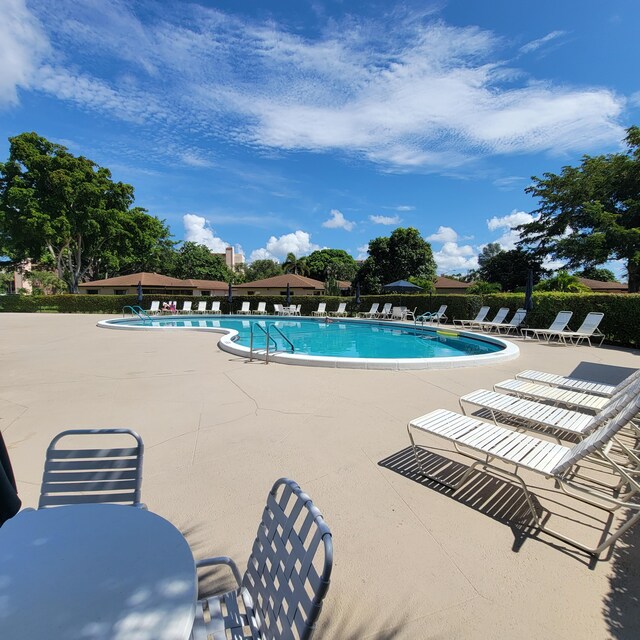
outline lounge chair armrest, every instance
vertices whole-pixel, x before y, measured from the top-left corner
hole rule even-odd
[[[239,588],[241,585],[242,579],[238,569],[234,561],[229,557],[221,556],[219,557],[215,557],[203,559],[196,562],[196,568],[200,568],[224,564],[228,566],[233,574]]]

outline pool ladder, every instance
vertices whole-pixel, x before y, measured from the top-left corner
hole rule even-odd
[[[138,305],[128,305],[122,308],[123,318],[128,309],[131,314],[136,316],[145,322],[151,320],[150,316]]]
[[[269,349],[270,341],[273,341],[275,347],[274,351],[277,350],[278,345],[276,339],[271,334],[272,329],[276,331],[289,345],[293,354],[295,350],[295,348],[293,344],[275,323],[267,323],[266,327],[258,323],[252,323],[250,334],[250,361],[253,361],[254,351],[253,343],[254,341],[254,332],[257,326],[266,336],[265,364],[269,364]]]

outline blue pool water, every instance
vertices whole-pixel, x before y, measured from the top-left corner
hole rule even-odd
[[[219,328],[235,329],[238,333],[237,342],[246,347],[250,346],[251,325],[255,323],[266,329],[268,324],[275,326],[293,343],[296,354],[350,358],[379,358],[386,359],[451,357],[490,354],[504,350],[504,345],[483,339],[459,335],[455,332],[388,323],[331,320],[306,318],[252,318],[232,316],[210,316],[178,318],[174,316],[154,318],[149,321],[127,319],[108,322],[114,324],[134,327]],[[274,329],[269,332],[275,340],[279,351],[291,352],[289,345]],[[265,347],[265,333],[259,329],[254,329],[254,348],[261,349]],[[275,345],[272,339],[270,349],[274,349]]]

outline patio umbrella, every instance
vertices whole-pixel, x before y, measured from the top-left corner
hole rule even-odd
[[[137,297],[138,305],[141,305],[143,300],[142,285],[140,280],[137,285]]]
[[[6,447],[1,432],[0,435],[0,527],[7,520],[14,516],[19,510],[21,506],[21,502],[18,497],[16,483]]]
[[[524,306],[525,310],[529,312],[533,309],[533,273],[533,269],[528,269],[527,276],[527,280],[525,294],[525,299]]]
[[[232,285],[229,281],[228,288],[228,293],[227,298],[229,305],[229,311],[231,314],[231,307],[233,299],[232,289]]]
[[[290,285],[291,284],[287,283],[286,292],[286,305],[289,306],[290,306],[291,302],[291,296]]]
[[[360,283],[361,282],[357,281],[355,287],[355,303],[356,305],[360,305],[361,301],[360,297],[361,295],[360,287]]]
[[[382,291],[386,292],[409,293],[417,293],[422,291],[422,288],[412,283],[405,280],[399,280],[382,286]]]

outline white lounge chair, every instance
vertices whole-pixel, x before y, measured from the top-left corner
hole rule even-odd
[[[326,312],[326,303],[323,302],[318,304],[318,306],[317,310],[313,311],[312,312],[312,316],[317,316],[322,317],[327,315]]]
[[[160,313],[160,301],[152,301],[151,304],[150,308],[148,312],[148,315],[156,315]]]
[[[397,307],[392,307],[391,319],[394,320],[405,320],[406,310],[407,312],[406,307],[399,306]]]
[[[244,315],[251,314],[250,306],[250,302],[246,301],[242,303],[241,308],[237,311],[235,313],[236,315],[240,314]]]
[[[390,317],[392,308],[392,303],[385,303],[383,306],[382,310],[377,313],[375,317],[382,319],[386,319]]]
[[[640,519],[640,504],[630,502],[630,498],[640,490],[637,474],[618,462],[609,455],[607,446],[621,429],[640,413],[640,397],[636,396],[612,419],[601,426],[585,439],[571,447],[552,442],[446,410],[438,410],[412,420],[407,426],[412,448],[419,471],[424,476],[455,491],[464,486],[477,468],[503,479],[507,477],[515,481],[523,489],[531,517],[539,529],[561,540],[597,557]],[[557,482],[564,493],[578,500],[612,513],[621,508],[628,508],[634,514],[615,531],[602,536],[597,546],[591,547],[549,527],[545,516],[541,517],[536,508],[526,477],[519,474],[522,469],[540,474]],[[452,466],[448,458],[439,466],[431,465],[428,470],[421,460],[413,433],[425,433],[451,442],[459,453],[474,461],[454,483],[448,482],[437,474],[441,471]],[[601,483],[591,483],[575,478],[581,464],[588,457],[595,458],[608,467],[617,482],[613,489]],[[617,493],[621,486],[630,487],[624,494]],[[626,453],[633,458],[634,454],[626,448]],[[618,442],[617,447],[625,447]]]
[[[202,314],[206,313],[206,311],[207,301],[200,301],[199,300],[197,310],[196,308],[195,313]]]
[[[635,380],[640,379],[640,369],[638,369],[629,376],[623,380],[617,385],[612,385],[604,383],[559,375],[535,370],[526,370],[521,372],[516,375],[516,379],[530,380],[555,387],[571,390],[577,390],[591,394],[602,396],[609,398]]]
[[[358,317],[371,318],[376,317],[378,311],[379,305],[379,303],[373,303],[369,311],[362,312],[358,313]]]
[[[299,305],[295,305],[295,308],[294,315],[299,316],[301,316],[301,304],[297,304]]]
[[[191,640],[256,639],[283,640],[297,638],[301,640],[308,640],[311,636],[329,585],[333,562],[333,551],[331,533],[319,510],[294,481],[282,479],[275,483],[269,494],[244,576],[241,576],[235,563],[228,557],[209,558],[195,563],[198,568],[222,565],[229,567],[237,583],[237,588],[224,594],[202,599],[197,604]]]
[[[213,301],[211,307],[210,313],[213,314],[219,314],[221,313],[220,306],[220,301]]]
[[[183,306],[179,313],[183,314],[187,314],[191,313],[192,303],[192,301],[183,301]]]
[[[461,407],[466,416],[466,405],[472,405],[489,411],[492,419],[496,424],[505,422],[505,416],[510,421],[514,420],[520,425],[526,428],[555,429],[571,435],[582,436],[589,434],[605,420],[621,410],[628,403],[630,396],[634,394],[640,381],[633,383],[609,399],[597,413],[593,415],[521,398],[484,389],[479,389],[463,396],[459,400]]]
[[[509,308],[505,307],[500,308],[494,317],[492,321],[471,321],[469,326],[473,329],[485,330],[490,331],[498,326],[502,325],[504,323],[509,312]]]
[[[251,313],[259,315],[264,315],[267,313],[266,308],[266,302],[259,302],[256,309]]]
[[[462,327],[470,327],[474,323],[483,322],[488,314],[491,306],[482,306],[478,312],[475,318],[471,319],[454,319],[453,322],[454,325],[458,325]]]
[[[513,318],[508,322],[499,324],[495,326],[496,332],[501,333],[509,334],[513,331],[519,331],[521,325],[524,321],[528,312],[522,308],[517,310],[514,314]]]
[[[347,303],[345,302],[341,302],[343,303],[339,303],[337,310],[328,312],[330,316],[346,316],[347,314],[346,309]]]
[[[404,318],[406,320],[416,320],[416,317],[417,307],[416,307],[412,310],[407,309],[409,308],[404,307],[405,311]]]
[[[530,333],[532,338],[540,339],[546,336],[548,341],[551,341],[551,338],[557,337],[559,341],[566,343],[562,336],[573,314],[573,311],[560,311],[550,326],[546,329],[535,329],[531,328],[523,329],[522,333],[525,337]]]
[[[79,429],[63,431],[53,438],[47,450],[38,509],[88,503],[112,503],[142,507],[141,496],[142,470],[144,446],[141,437],[135,432],[128,429]],[[88,444],[90,448],[78,448],[79,441]],[[104,446],[108,440],[111,446]]]
[[[591,347],[591,338],[600,338],[599,346],[601,346],[605,338],[605,334],[601,332],[598,328],[604,316],[603,312],[591,312],[587,314],[581,326],[575,332],[569,331],[565,331],[561,333],[560,337],[563,341],[570,340],[572,344],[578,344],[582,341],[587,341]]]
[[[428,312],[421,315],[417,318],[418,321],[425,322],[435,322],[439,325],[442,321],[446,322],[447,318],[445,314],[448,305],[441,305],[437,312]]]

